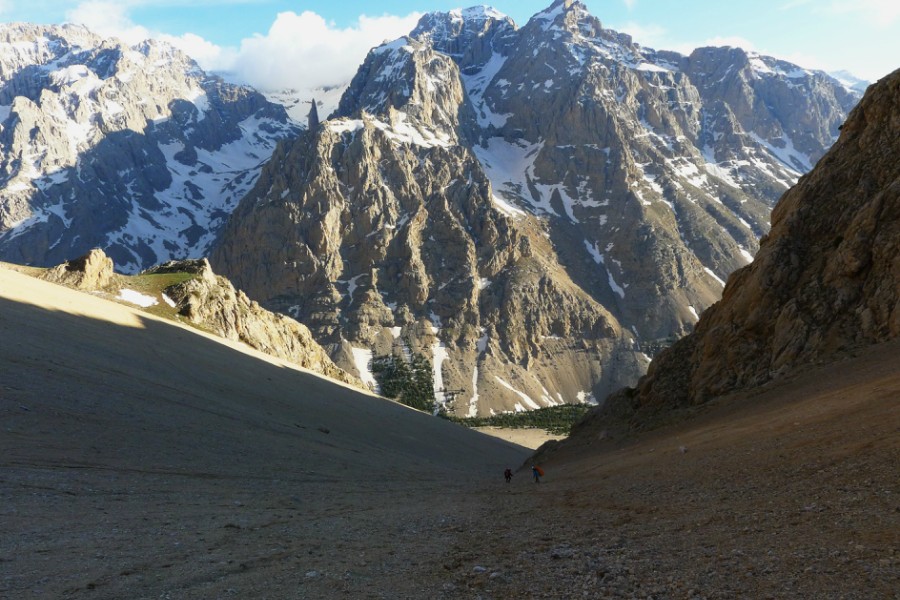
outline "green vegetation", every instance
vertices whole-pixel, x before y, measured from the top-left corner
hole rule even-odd
[[[141,309],[157,317],[183,322],[178,317],[176,309],[171,307],[163,301],[162,296],[164,290],[173,285],[179,284],[197,277],[197,273],[183,272],[164,272],[166,273],[143,274],[132,276],[122,276],[122,287],[127,288],[158,299],[158,303],[152,306]],[[202,330],[207,330],[197,327]]]
[[[182,272],[167,272],[156,274],[143,274],[127,277],[128,287],[147,294],[159,294],[168,287],[196,278],[198,276],[196,273]]]
[[[377,356],[372,359],[371,370],[379,385],[381,394],[389,398],[396,399],[400,402],[413,408],[427,412],[433,412],[435,403],[433,384],[432,364],[428,359],[419,353],[415,353],[408,360],[404,357],[395,355]]]
[[[550,407],[524,412],[518,412],[504,413],[488,417],[463,418],[450,415],[444,415],[450,420],[468,427],[481,427],[488,426],[518,429],[527,428],[539,428],[556,435],[568,435],[572,426],[578,421],[590,410],[591,406],[586,404],[570,404],[559,406]]]

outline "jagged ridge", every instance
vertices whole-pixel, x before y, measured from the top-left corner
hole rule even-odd
[[[780,200],[773,213],[773,227],[752,264],[731,275],[722,300],[705,313],[694,331],[656,359],[636,388],[620,391],[575,430],[575,442],[582,441],[610,423],[623,420],[636,427],[659,415],[740,390],[751,389],[805,365],[830,361],[857,348],[891,340],[900,336],[900,166],[895,158],[900,152],[900,70],[872,85],[849,117],[836,144],[816,166]]]

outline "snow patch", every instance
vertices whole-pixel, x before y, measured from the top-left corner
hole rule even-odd
[[[373,355],[371,349],[351,347],[352,354],[355,366],[359,374],[360,378],[369,388],[378,393],[379,388],[371,369],[371,362]]]
[[[725,286],[725,281],[720,278],[716,273],[709,268],[704,266],[704,270],[712,277],[723,287]]]
[[[576,396],[579,401],[584,404],[588,404],[596,406],[598,403],[593,393],[589,391],[579,391]]]
[[[123,288],[119,292],[117,299],[145,308],[158,304],[157,298],[152,296],[146,295],[134,290]]]
[[[444,384],[442,370],[442,364],[448,357],[448,351],[446,347],[440,339],[436,339],[432,345],[433,383],[434,387],[436,404],[435,409],[446,404],[446,398],[444,392]]]
[[[527,407],[533,410],[541,408],[531,397],[515,388],[503,379],[495,375],[495,378],[501,385],[520,396]],[[526,409],[519,407],[522,405],[516,404],[516,412],[522,412]]]

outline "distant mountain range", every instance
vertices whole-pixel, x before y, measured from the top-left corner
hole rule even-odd
[[[210,254],[213,267],[266,307],[291,315],[307,325],[340,366],[370,378],[366,364],[372,354],[422,351],[433,359],[439,398],[458,414],[487,414],[599,398],[639,378],[654,352],[692,329],[700,314],[719,297],[728,274],[752,260],[776,200],[824,155],[859,95],[831,76],[736,48],[701,48],[688,56],[640,47],[628,36],[604,28],[578,1],[556,1],[519,29],[508,17],[484,7],[426,15],[410,35],[372,50],[329,118],[305,132],[291,122],[283,107],[246,88],[204,75],[189,58],[159,43],[128,48],[80,29],[6,25],[0,34],[0,258],[48,266],[101,246],[122,270],[133,272],[168,259]],[[309,107],[285,95],[275,97],[300,117]]]

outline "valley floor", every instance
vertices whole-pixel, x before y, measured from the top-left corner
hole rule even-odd
[[[143,318],[129,327],[104,325],[86,310],[68,295],[50,310],[5,298],[0,284],[0,598],[675,598],[900,598],[900,343],[889,343],[721,404],[695,419],[616,446],[603,441],[552,456],[541,484],[531,482],[527,462],[507,486],[501,470],[522,465],[528,451],[423,417],[421,433],[391,426],[410,412],[392,405],[388,417],[350,390],[344,395],[304,377],[304,391],[330,398],[326,408],[295,393],[299,375],[284,367],[236,361],[207,382],[204,373],[227,356],[216,345],[199,344]],[[168,377],[134,380],[148,367],[120,361],[137,326],[145,329],[137,358],[162,364]],[[364,426],[382,437],[359,438]],[[343,403],[359,403],[350,413],[339,412]],[[70,325],[84,337],[68,338]]]

